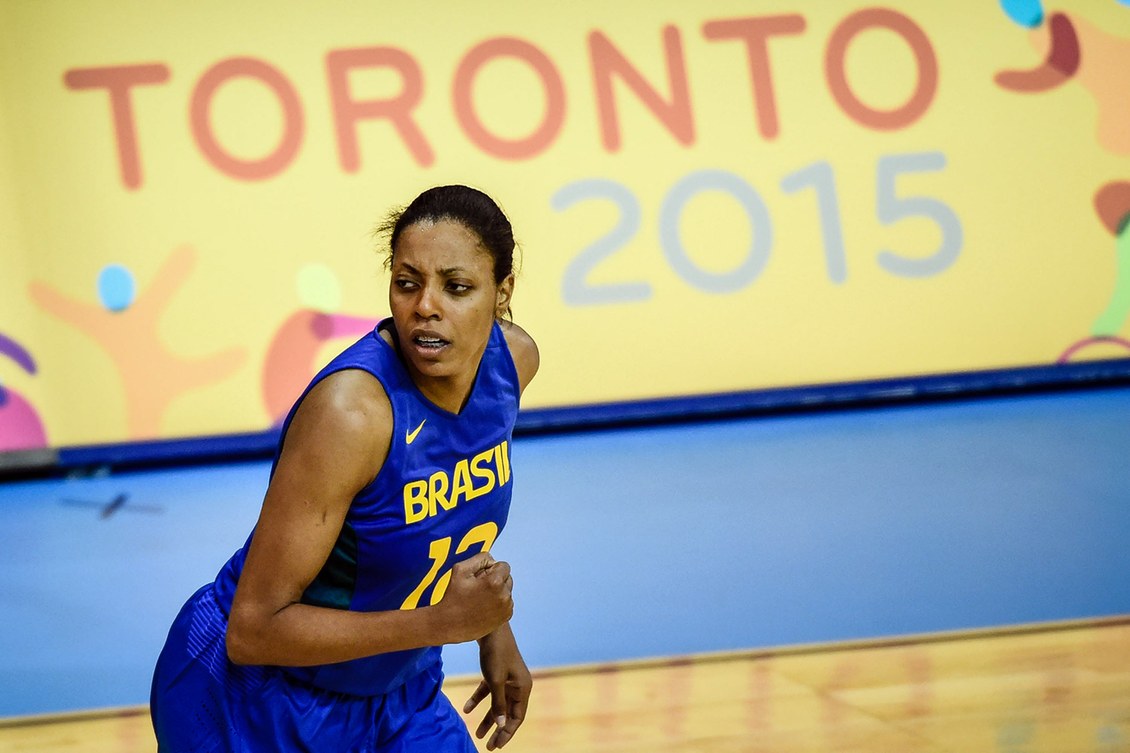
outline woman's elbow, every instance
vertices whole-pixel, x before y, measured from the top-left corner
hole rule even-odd
[[[226,633],[225,644],[228,658],[233,664],[241,665],[264,664],[258,649],[260,642],[256,640],[257,632],[246,617],[243,617],[233,610]]]

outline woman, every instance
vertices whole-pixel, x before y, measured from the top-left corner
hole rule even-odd
[[[380,229],[389,234],[390,317],[318,373],[288,416],[258,523],[248,540],[211,583],[193,595],[176,619],[155,671],[151,709],[160,751],[475,751],[465,725],[441,692],[440,645],[478,639],[484,679],[463,708],[467,713],[489,695],[491,708],[476,731],[480,739],[494,728],[487,749],[504,746],[522,723],[532,682],[508,624],[512,611],[510,567],[487,553],[507,518],[511,492],[509,447],[520,394],[540,363],[535,343],[520,327],[506,321],[514,285],[512,228],[490,197],[465,186],[448,186],[427,190]]]

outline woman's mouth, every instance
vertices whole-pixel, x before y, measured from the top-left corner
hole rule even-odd
[[[442,338],[431,336],[417,336],[412,338],[413,343],[420,349],[426,352],[437,352],[450,343]]]

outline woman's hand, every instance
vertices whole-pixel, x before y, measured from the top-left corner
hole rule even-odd
[[[519,651],[509,624],[504,624],[495,631],[480,640],[480,662],[484,678],[465,704],[463,711],[469,714],[488,694],[491,698],[490,708],[476,731],[476,735],[480,740],[489,732],[492,726],[497,727],[487,743],[487,749],[492,750],[503,747],[514,735],[524,720],[533,683],[531,675]]]
[[[481,553],[453,566],[450,582],[440,602],[434,608],[441,616],[447,643],[457,643],[480,639],[494,631],[510,619],[513,612],[513,603],[511,594],[513,583],[510,573],[510,567],[506,562],[496,561],[488,553]]]

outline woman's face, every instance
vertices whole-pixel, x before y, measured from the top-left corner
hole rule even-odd
[[[512,275],[496,285],[493,273],[493,257],[481,245],[477,235],[458,222],[443,220],[410,225],[402,230],[393,249],[389,298],[401,352],[416,383],[422,389],[448,382],[470,389],[495,320],[508,306],[513,284]]]

